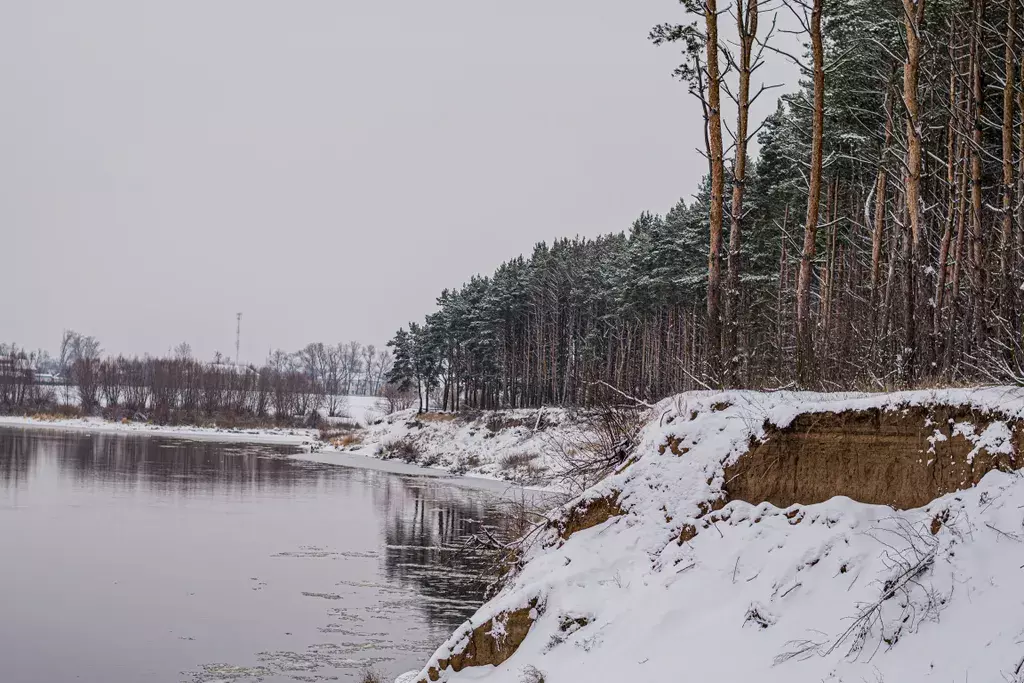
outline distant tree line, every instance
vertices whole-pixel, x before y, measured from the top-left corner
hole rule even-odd
[[[98,340],[67,330],[62,340],[59,355],[54,359],[44,352],[27,353],[12,346],[0,347],[0,409],[42,409],[52,404],[74,405],[85,414],[105,413],[108,417],[144,418],[158,422],[196,423],[205,420],[226,417],[276,418],[284,421],[325,413],[334,417],[344,411],[346,394],[379,394],[392,364],[391,353],[355,342],[332,345],[313,342],[297,352],[273,351],[261,366],[227,363],[219,353],[211,363],[193,359],[189,345],[181,343],[170,357],[104,357]],[[56,374],[60,380],[57,386],[41,386],[34,375],[40,371]]]
[[[37,405],[43,402],[44,396],[47,392],[35,382],[35,359],[37,354],[20,349],[15,345],[0,343],[0,408],[11,408]]]
[[[533,251],[438,297],[436,311],[395,334],[393,381],[419,390],[423,407],[432,399],[447,409],[592,403],[613,398],[650,401],[681,390],[708,387],[879,389],[947,383],[1024,381],[1024,46],[1017,0],[786,0],[780,9],[807,39],[802,55],[789,55],[773,36],[774,21],[759,21],[763,3],[682,0],[686,21],[654,27],[652,41],[682,47],[683,60],[677,71],[703,112],[707,176],[692,201],[681,201],[664,216],[642,214],[627,233],[538,244]],[[780,97],[776,111],[762,122],[750,122],[750,105],[772,86],[756,82],[765,52],[796,61],[802,77],[797,91]],[[728,36],[718,37],[721,21],[735,22]],[[746,148],[756,137],[760,149],[755,159]]]

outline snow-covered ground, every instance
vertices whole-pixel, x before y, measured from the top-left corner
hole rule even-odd
[[[551,526],[530,546],[522,571],[442,646],[423,670],[400,677],[402,683],[424,680],[510,683],[722,681],[975,682],[1024,682],[1024,480],[1018,472],[988,472],[975,487],[939,497],[925,507],[903,511],[836,497],[821,503],[787,508],[733,501],[711,514],[707,502],[722,496],[725,470],[773,427],[787,427],[799,414],[871,409],[905,411],[907,406],[964,405],[992,413],[983,432],[962,424],[943,425],[945,432],[960,433],[979,449],[1022,457],[1014,448],[1024,414],[1024,389],[991,388],[877,395],[728,392],[686,394],[659,403],[643,433],[636,460],[566,505],[558,515],[563,521],[587,502],[614,499],[622,514],[565,537],[564,526]],[[533,622],[525,638],[506,662],[453,671],[452,658],[506,647],[525,617]]]
[[[339,418],[325,418],[329,421],[336,420],[353,420],[364,426],[385,416],[380,407],[381,399],[375,396],[345,396],[340,399],[342,405]]]
[[[571,490],[572,483],[561,478],[562,464],[558,456],[562,449],[572,447],[580,438],[580,423],[562,409],[511,410],[466,414],[434,413],[419,416],[415,410],[402,411],[385,417],[378,417],[358,434],[359,442],[348,445],[320,443],[312,457],[323,462],[333,462],[338,451],[395,460],[406,460],[417,465],[434,468],[453,474],[506,481],[520,485],[566,490]],[[400,445],[407,445],[409,449],[403,453],[397,452]]]

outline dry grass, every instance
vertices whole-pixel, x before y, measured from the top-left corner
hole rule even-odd
[[[458,415],[454,413],[431,412],[433,413],[423,413],[416,416],[416,419],[425,422],[441,422],[454,421]]]
[[[363,444],[363,434],[352,431],[334,431],[328,433],[324,439],[324,433],[321,433],[321,440],[336,448],[347,448]]]
[[[328,422],[326,420],[318,429],[321,439],[326,440],[351,432],[363,429],[362,425],[355,421],[347,420],[336,420]]]
[[[320,441],[327,443],[337,448],[344,448],[357,445],[363,443],[363,437],[362,428],[357,424],[343,423],[320,427],[319,436]]]
[[[24,414],[29,417],[36,420],[49,422],[71,418],[78,418],[83,417],[82,411],[76,406],[70,405],[66,406],[62,405],[50,406],[43,410],[37,412],[27,411]]]
[[[342,447],[347,447],[359,445],[363,443],[363,438],[361,434],[353,433],[355,432],[344,435],[340,440],[339,445]]]
[[[46,422],[53,422],[65,419],[69,416],[52,413],[36,413],[29,416],[34,420]]]

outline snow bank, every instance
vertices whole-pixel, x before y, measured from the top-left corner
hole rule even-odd
[[[486,681],[490,683],[712,680],[717,681],[1024,681],[1024,581],[1024,482],[1017,472],[1024,405],[1024,389],[991,388],[877,395],[731,392],[682,394],[657,405],[632,461],[559,511],[539,541],[530,546],[523,569],[447,641],[420,672],[410,672],[401,681]],[[950,444],[957,444],[956,467],[994,468],[924,506],[905,510],[835,496],[817,504],[780,506],[730,499],[726,471],[739,465],[751,448],[776,439],[805,415],[852,415],[857,410],[878,420],[879,434],[888,429],[885,416],[920,416],[920,452],[904,459],[927,472],[944,466]],[[514,643],[502,627],[512,614],[530,622]],[[584,519],[597,501],[612,501],[605,513],[568,530],[569,518]],[[961,415],[952,425],[928,416]],[[869,456],[873,442],[865,438],[862,450]],[[485,635],[496,645],[481,649]]]
[[[0,416],[0,427],[13,427],[97,433],[117,433],[168,436],[199,440],[230,441],[295,445],[311,448],[317,436],[316,430],[302,429],[230,429],[159,425],[139,422],[115,422],[96,417],[84,418],[38,419],[33,417],[17,416]]]
[[[557,409],[493,411],[471,414],[432,413],[419,416],[415,410],[402,411],[374,421],[357,434],[361,442],[348,446],[320,444],[314,456],[322,462],[335,462],[334,452],[341,451],[381,458],[408,459],[410,463],[460,475],[509,481],[518,485],[558,487],[560,466],[556,455],[559,449],[578,438],[580,423],[565,411]],[[409,444],[411,449],[403,453],[391,452],[397,444]]]

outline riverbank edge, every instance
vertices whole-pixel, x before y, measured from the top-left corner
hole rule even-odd
[[[30,416],[0,416],[0,428],[27,429],[76,433],[98,433],[115,435],[164,437],[219,442],[296,446],[302,451],[288,455],[290,460],[345,467],[356,467],[417,476],[427,476],[460,481],[495,490],[511,487],[525,490],[554,493],[560,491],[559,485],[545,486],[526,486],[485,473],[456,473],[446,466],[427,466],[379,457],[375,443],[343,449],[335,447],[320,440],[318,430],[301,428],[287,429],[264,428],[256,429],[225,429],[212,427],[160,425],[137,422],[116,422],[97,417],[80,418],[40,419]]]
[[[394,683],[481,681],[500,683],[552,680],[671,680],[684,664],[695,680],[926,680],[936,671],[975,671],[980,661],[972,654],[984,650],[985,680],[997,680],[1009,662],[1018,662],[1017,641],[1003,635],[1020,631],[1010,618],[996,619],[998,605],[1012,602],[1024,546],[1005,543],[1004,529],[1019,527],[1024,498],[1024,387],[984,387],[883,393],[691,392],[664,399],[655,407],[629,462],[554,513],[548,527],[522,547],[519,568],[502,589],[443,644],[421,670],[401,674]],[[901,570],[894,560],[917,542],[925,549],[906,591],[892,601],[890,578]],[[850,624],[868,605],[874,618],[859,637],[875,650],[863,658],[855,641],[849,650]],[[854,466],[862,457],[898,467]],[[922,605],[943,609],[955,602],[950,614],[924,613]],[[713,656],[724,648],[744,657]],[[806,657],[792,649],[810,643]],[[973,591],[971,583],[997,590]]]
[[[174,437],[198,440],[289,445],[312,448],[318,441],[316,431],[311,429],[224,429],[212,427],[159,425],[137,422],[115,422],[96,417],[82,418],[40,419],[30,416],[0,416],[0,427],[23,428],[46,430]]]

